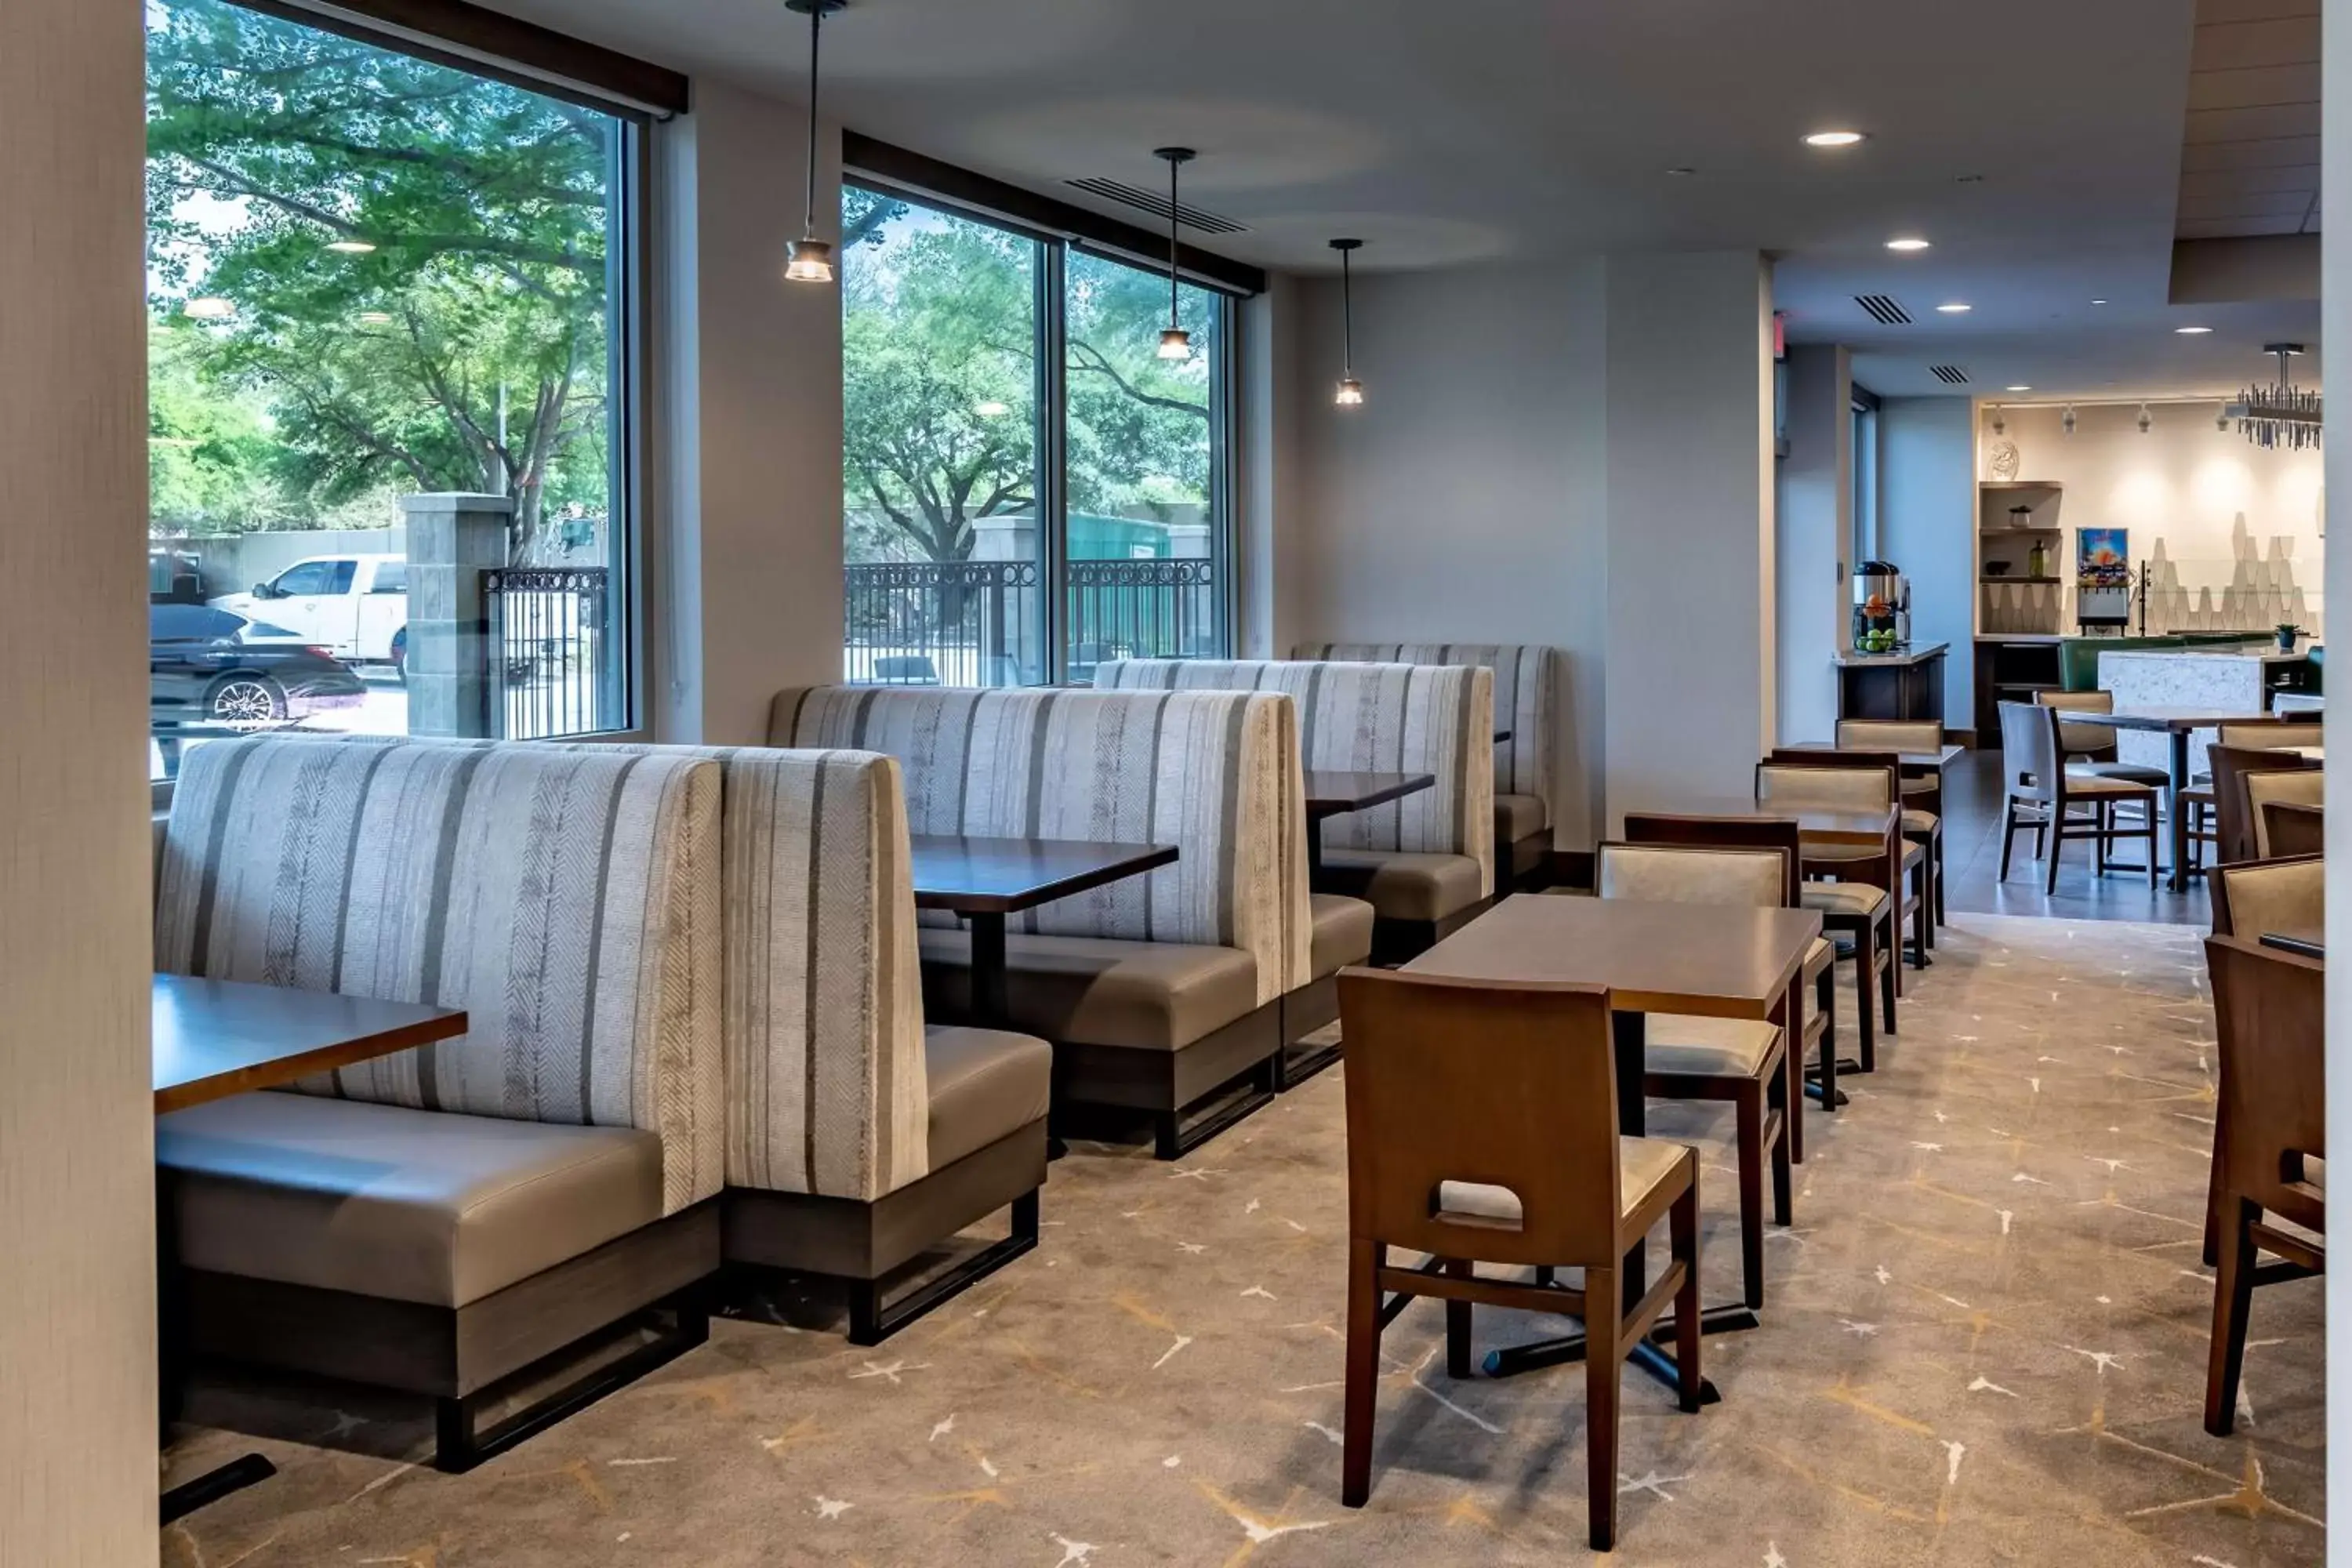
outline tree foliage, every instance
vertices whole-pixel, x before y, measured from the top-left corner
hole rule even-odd
[[[198,296],[231,300],[235,315],[192,331],[158,320],[158,364],[180,355],[200,383],[265,400],[278,451],[268,469],[287,497],[322,509],[388,489],[487,490],[514,497],[520,554],[551,507],[575,501],[603,510],[605,489],[607,231],[617,122],[604,115],[468,73],[210,0],[158,0],[149,5],[149,259],[163,316]]]

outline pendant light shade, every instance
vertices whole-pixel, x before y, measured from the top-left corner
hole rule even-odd
[[[1170,168],[1170,249],[1169,253],[1170,319],[1168,327],[1160,332],[1157,354],[1162,361],[1187,361],[1193,355],[1189,334],[1180,324],[1179,307],[1178,172],[1181,165],[1197,156],[1193,149],[1182,147],[1155,148],[1154,155],[1167,162]]]
[[[1359,238],[1336,238],[1329,241],[1330,247],[1340,253],[1342,267],[1343,336],[1343,358],[1342,375],[1337,385],[1334,401],[1337,407],[1360,406],[1364,401],[1363,387],[1352,371],[1352,300],[1350,258],[1353,251],[1361,247],[1363,241]]]
[[[808,15],[810,21],[809,114],[806,166],[806,201],[803,237],[790,245],[790,258],[783,276],[791,281],[830,283],[835,279],[835,248],[832,243],[814,236],[818,122],[819,47],[822,21],[826,15],[845,8],[849,0],[784,0],[788,9]]]

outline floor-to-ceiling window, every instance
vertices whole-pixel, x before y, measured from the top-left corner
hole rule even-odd
[[[151,666],[155,772],[168,777],[185,745],[261,728],[536,738],[629,728],[629,339],[635,275],[628,241],[640,120],[402,49],[216,0],[146,0],[151,412]]]
[[[846,680],[864,683],[1012,685],[1085,679],[1108,657],[1210,657],[1227,648],[1231,300],[1187,281],[1176,289],[1176,318],[1191,335],[1191,355],[1169,360],[1158,352],[1171,308],[1168,275],[887,189],[853,184],[845,188],[843,258]]]

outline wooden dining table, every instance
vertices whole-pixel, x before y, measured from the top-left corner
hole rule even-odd
[[[1303,774],[1308,866],[1310,886],[1320,878],[1323,868],[1322,823],[1331,817],[1367,810],[1434,787],[1434,775],[1427,773],[1393,773],[1308,769]]]
[[[1853,811],[1766,801],[1733,795],[1715,797],[1678,797],[1673,808],[1643,814],[1726,817],[1759,821],[1786,821],[1797,824],[1801,844],[1822,847],[1869,847],[1884,844],[1899,823],[1899,804],[1882,812]]]
[[[1625,1136],[1645,1135],[1646,1014],[1654,1013],[1765,1020],[1790,1028],[1795,1016],[1789,1005],[1808,950],[1822,930],[1818,911],[1728,905],[1658,903],[1538,894],[1514,895],[1403,966],[1414,973],[1493,981],[1606,985],[1610,990],[1620,1131]],[[1582,1358],[1586,1339],[1580,1333],[1496,1350],[1485,1362],[1489,1375],[1502,1376]],[[1650,1375],[1675,1386],[1671,1321],[1660,1322],[1631,1359]],[[1719,1332],[1757,1327],[1756,1314],[1739,1306],[1705,1312],[1702,1331]],[[1638,1303],[1646,1287],[1641,1247],[1629,1252],[1624,1273],[1627,1305]],[[1710,1384],[1703,1397],[1719,1398]]]
[[[155,1113],[159,1116],[247,1092],[285,1087],[302,1078],[462,1036],[469,1026],[464,1010],[245,983],[159,974],[153,977],[151,1009],[152,1081]],[[177,1392],[187,1355],[185,1306],[177,1298],[178,1266],[171,1208],[159,1168],[157,1220],[162,1417],[166,1426],[177,1414]],[[276,1473],[266,1456],[250,1453],[163,1492],[160,1513],[164,1524]]]

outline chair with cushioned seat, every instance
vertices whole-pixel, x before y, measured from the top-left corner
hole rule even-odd
[[[824,687],[780,693],[772,708],[771,738],[776,745],[861,747],[896,756],[903,772],[909,825],[914,833],[1172,843],[1181,852],[1176,863],[1015,915],[1009,923],[1005,1026],[1051,1042],[1056,1116],[1086,1104],[1148,1115],[1160,1158],[1173,1159],[1272,1100],[1285,1037],[1284,996],[1311,982],[1313,924],[1307,899],[1296,706],[1286,695],[1227,690],[1176,692]],[[933,1017],[971,1020],[971,936],[949,916],[924,912],[917,931],[926,1011]]]
[[[2217,865],[2209,875],[2214,936],[2241,936],[2254,942],[2268,932],[2296,934],[2325,930],[2326,868],[2324,857],[2317,854],[2277,859]],[[2226,1121],[2217,1114],[2203,1244],[2203,1262],[2210,1268],[2219,1261],[2226,1162],[2221,1149]]]
[[[2292,771],[2266,771],[2244,774],[2242,784],[2247,797],[2247,813],[2253,858],[2258,861],[2273,858],[2267,806],[2273,805],[2325,806],[2325,771],[2314,767]]]
[[[1840,767],[1895,773],[1901,804],[1901,869],[1908,879],[1897,923],[1909,925],[1908,953],[1915,967],[1926,968],[1936,942],[1937,908],[1941,897],[1939,879],[1942,826],[1939,812],[1927,807],[1930,800],[1940,805],[1940,789],[1933,795],[1911,788],[1914,782],[1901,779],[1901,756],[1894,750],[1876,751],[1859,747],[1843,747],[1831,752],[1815,749],[1775,749],[1767,760],[1793,766]],[[1840,850],[1817,851],[1816,859],[1837,858]]]
[[[2033,829],[2037,857],[2046,851],[2045,894],[2054,893],[2063,843],[2070,839],[2093,841],[2095,848],[2095,872],[2105,875],[2109,847],[2115,838],[2142,838],[2146,844],[2145,871],[2151,889],[2157,886],[2158,792],[2154,786],[2126,779],[2105,776],[2063,763],[2059,743],[2059,718],[2057,710],[2036,704],[2004,702],[2000,704],[2005,784],[2000,879],[2007,880],[2015,835],[2021,826]],[[2116,805],[2137,805],[2142,816],[2138,827],[2119,826],[2111,815]],[[2076,805],[2092,809],[2089,818],[2074,816]]]
[[[1654,1014],[1647,1016],[1644,1093],[1654,1099],[1727,1101],[1735,1107],[1744,1300],[1751,1310],[1764,1305],[1763,1189],[1769,1162],[1775,1225],[1791,1224],[1791,1168],[1803,1102],[1796,1066],[1781,1026],[1769,1021]],[[1791,870],[1783,849],[1604,842],[1596,852],[1596,885],[1599,897],[1651,902],[1730,904],[1766,908],[1786,908]],[[1783,1001],[1781,1017],[1790,1018],[1796,998]]]
[[[1475,666],[1492,671],[1494,722],[1498,730],[1509,730],[1510,738],[1495,745],[1493,756],[1494,839],[1497,891],[1534,890],[1549,885],[1556,810],[1554,795],[1559,650],[1542,645],[1300,644],[1293,648],[1292,660],[1390,663],[1426,666]]]
[[[2060,710],[2059,732],[2061,748],[2066,762],[2095,775],[2120,778],[2160,787],[2169,784],[2169,773],[2162,768],[2117,761],[2117,731],[2105,726],[2069,721],[2064,714],[2084,712],[2113,713],[2114,693],[2100,689],[2081,691],[2039,690],[2033,696],[2035,704]]]
[[[1382,1384],[1381,1330],[1417,1296],[1446,1300],[1446,1373],[1469,1376],[1474,1303],[1575,1316],[1585,1321],[1590,1545],[1605,1552],[1615,1543],[1622,1365],[1673,1304],[1679,1408],[1695,1413],[1703,1400],[1697,1153],[1686,1144],[1621,1135],[1609,991],[1598,986],[1523,986],[1351,968],[1341,975],[1339,993],[1349,1058],[1346,1079],[1349,1195],[1341,1502],[1354,1509],[1369,1500],[1375,1416]],[[1669,1224],[1669,1258],[1647,1289],[1627,1266],[1662,1220]],[[1537,1270],[1532,1284],[1479,1275],[1478,1264]],[[1421,1268],[1390,1264],[1391,1247],[1428,1255]],[[1552,1282],[1561,1268],[1581,1268],[1581,1289]]]
[[[1874,1071],[1876,1028],[1882,1021],[1886,1033],[1896,1033],[1901,918],[1909,911],[1900,897],[1905,850],[1898,828],[1892,824],[1883,847],[1807,846],[1801,906],[1822,913],[1824,931],[1851,940],[1855,958],[1859,1047],[1857,1071]],[[1896,795],[1891,769],[1882,766],[1855,768],[1850,761],[1822,766],[1815,753],[1804,764],[1759,763],[1755,775],[1755,794],[1759,803],[1891,816]],[[1878,1013],[1873,1015],[1874,986]]]
[[[2259,858],[2254,810],[2251,794],[2252,780],[2259,776],[2282,773],[2323,776],[2321,762],[2272,748],[2248,748],[2219,743],[2208,748],[2207,755],[2211,770],[2216,827],[2214,854],[2217,864],[2232,864]],[[2309,798],[2315,803],[2320,797],[2315,789]]]
[[[2325,747],[2324,723],[2306,719],[2274,715],[2267,718],[2233,721],[2217,727],[2217,744],[2248,750],[2278,750]]]
[[[720,771],[707,760],[525,746],[275,737],[218,741],[191,752],[180,774],[157,875],[154,962],[161,972],[465,1007],[467,1036],[304,1079],[294,1091],[246,1094],[159,1119],[157,1152],[195,1352],[404,1390],[436,1402],[436,1465],[461,1471],[705,1338],[701,1283],[719,1268],[727,1134],[720,1024]],[[651,1311],[671,1321],[659,1337],[486,1426],[484,1414],[509,1379],[530,1368],[538,1390],[583,1343]]]
[[[1942,819],[1944,808],[1941,769],[1916,777],[1899,777],[1905,812],[1904,837],[1922,846],[1927,856],[1931,925],[1947,924],[1945,840]],[[1931,721],[1841,720],[1836,729],[1838,750],[1865,752],[1940,754],[1944,742],[1942,723]],[[1927,945],[1934,945],[1931,929]]]

